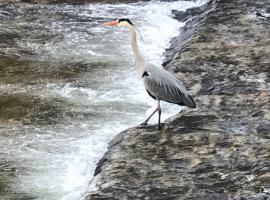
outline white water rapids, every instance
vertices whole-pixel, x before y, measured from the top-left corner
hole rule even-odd
[[[0,89],[9,92],[28,92],[43,99],[60,99],[60,108],[67,106],[69,111],[59,123],[40,125],[33,124],[9,123],[0,124],[0,159],[2,163],[10,163],[14,168],[16,176],[11,178],[10,190],[13,194],[6,194],[2,199],[16,199],[16,194],[22,194],[40,200],[76,200],[82,198],[87,191],[95,169],[96,164],[105,152],[108,142],[119,132],[129,127],[137,125],[144,120],[157,103],[148,96],[145,90],[135,67],[129,41],[128,29],[117,27],[103,27],[102,22],[124,16],[129,17],[139,30],[144,40],[139,42],[139,46],[146,60],[157,65],[161,65],[165,48],[169,47],[170,39],[178,35],[180,27],[184,25],[171,17],[172,9],[184,11],[188,8],[201,5],[204,1],[184,1],[164,2],[155,1],[127,4],[88,4],[79,6],[63,5],[40,5],[22,4],[14,8],[19,16],[1,25],[0,29],[6,25],[11,32],[10,23],[20,23],[18,30],[31,18],[32,14],[38,17],[28,25],[34,27],[29,34],[42,34],[47,32],[53,36],[42,43],[31,40],[27,36],[16,39],[16,44],[20,47],[31,51],[33,55],[24,56],[29,60],[37,59],[41,62],[51,60],[63,63],[83,63],[89,68],[86,72],[67,80],[45,82],[40,82],[36,84],[1,84]],[[181,108],[177,106],[164,106],[163,120],[179,112]],[[16,48],[11,46],[0,49],[9,55],[20,55]],[[41,19],[45,16],[49,16],[46,22]],[[151,122],[156,123],[156,117]],[[46,31],[41,32],[43,27]],[[0,173],[9,173],[0,171]],[[62,106],[61,102],[65,102]]]

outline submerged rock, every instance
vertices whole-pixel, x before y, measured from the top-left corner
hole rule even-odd
[[[28,93],[17,93],[13,94],[1,94],[0,103],[0,122],[22,122],[25,124],[54,124],[63,120],[64,116],[68,111],[68,104],[58,99],[43,99],[39,97],[32,95]]]
[[[0,53],[0,76],[1,74],[0,84],[18,84],[16,83],[32,85],[44,83],[44,84],[56,82],[71,82],[75,80],[79,77],[83,76],[87,73],[93,73],[99,69],[108,66],[113,66],[115,63],[98,62],[88,63],[82,62],[52,61],[48,60],[44,61],[23,59],[12,56],[2,55]]]
[[[96,190],[89,193],[85,199],[175,199],[196,200],[263,199],[270,199],[266,193],[260,193],[262,187],[270,188],[270,142],[269,137],[270,103],[269,99],[270,93],[269,78],[270,66],[270,24],[268,20],[255,14],[259,11],[264,13],[269,11],[270,2],[266,0],[257,1],[245,0],[233,1],[217,0],[209,2],[204,12],[186,23],[179,37],[173,39],[171,48],[167,50],[164,66],[169,70],[175,72],[180,79],[190,88],[195,97],[198,106],[196,110],[189,110],[166,121],[159,132],[155,126],[150,126],[143,129],[131,128],[119,134],[109,145],[108,151],[98,163],[92,185],[96,185]]]

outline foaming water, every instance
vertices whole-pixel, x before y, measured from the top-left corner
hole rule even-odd
[[[53,108],[50,112],[57,116],[52,119],[50,115],[43,121],[33,120],[23,124],[19,123],[8,125],[3,125],[0,131],[0,155],[15,168],[15,175],[10,184],[13,192],[38,199],[63,200],[73,200],[82,198],[89,188],[89,183],[92,179],[96,164],[106,151],[107,144],[116,134],[125,129],[138,124],[145,119],[151,110],[156,107],[156,102],[149,97],[145,90],[135,67],[129,41],[128,31],[123,28],[108,28],[101,25],[105,21],[124,16],[129,17],[135,24],[142,36],[144,41],[139,41],[139,46],[147,62],[157,65],[161,65],[165,48],[169,46],[170,39],[179,34],[179,29],[184,24],[172,19],[171,14],[171,9],[184,10],[191,7],[202,5],[203,1],[191,2],[180,1],[172,2],[160,2],[156,1],[130,4],[91,4],[80,6],[60,5],[54,6],[21,4],[15,9],[19,17],[6,20],[0,27],[10,33],[16,29],[22,32],[21,40],[16,40],[17,49],[1,45],[0,50],[9,55],[19,55],[29,60],[36,60],[42,63],[52,61],[47,70],[52,70],[60,69],[58,73],[66,72],[53,79],[48,79],[46,83],[38,81],[31,85],[15,84],[0,85],[5,91],[15,93],[26,92],[34,94],[46,102],[53,102]],[[180,111],[182,107],[163,104],[162,121]],[[31,29],[30,33],[22,34],[30,25]],[[48,108],[42,104],[37,111]],[[48,120],[56,120],[56,123],[47,123]],[[30,114],[39,119],[38,113]],[[36,18],[31,22],[31,14]],[[11,27],[11,22],[17,26]],[[54,108],[59,112],[54,114]],[[156,124],[156,118],[151,121]],[[29,13],[21,16],[20,13]]]

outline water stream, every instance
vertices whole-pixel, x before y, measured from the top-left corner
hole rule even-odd
[[[63,5],[0,4],[0,92],[2,97],[0,111],[0,199],[76,200],[81,198],[88,189],[96,164],[105,152],[108,142],[119,132],[129,127],[134,126],[144,120],[155,104],[145,91],[135,66],[129,42],[128,30],[118,27],[110,28],[102,26],[103,22],[123,16],[129,17],[136,25],[144,40],[139,42],[140,49],[148,62],[161,65],[163,58],[163,53],[168,46],[171,38],[179,34],[179,29],[183,24],[171,18],[171,9],[184,10],[191,7],[202,5],[203,1],[192,2],[188,1],[162,2],[155,1],[126,4],[90,4],[73,6]],[[164,111],[163,120],[180,111],[181,107],[171,107],[164,105]]]

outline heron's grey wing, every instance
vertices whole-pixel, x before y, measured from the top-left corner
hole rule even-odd
[[[188,92],[182,83],[172,74],[166,70],[160,67],[149,65],[146,69],[146,74],[144,74],[143,79],[144,84],[147,90],[150,94],[151,95],[158,99],[177,104],[181,105],[185,105],[189,107],[196,107],[195,103],[191,96],[188,93]]]

